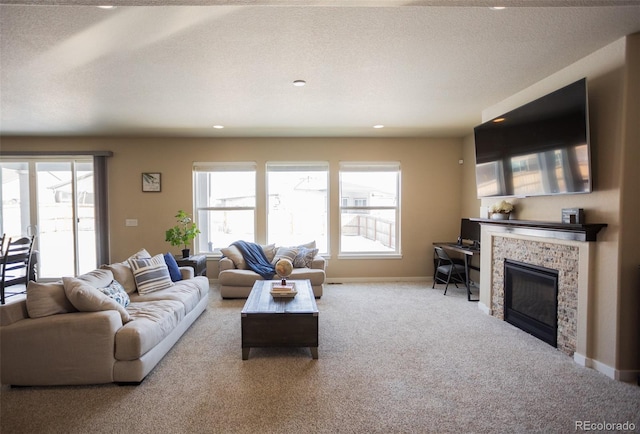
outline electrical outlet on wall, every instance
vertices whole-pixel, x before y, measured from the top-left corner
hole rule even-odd
[[[126,219],[125,222],[125,226],[129,227],[133,227],[138,226],[138,220],[136,219]]]

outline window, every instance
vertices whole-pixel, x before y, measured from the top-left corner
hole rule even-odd
[[[340,254],[373,256],[374,255],[392,256],[400,253],[399,239],[400,209],[400,164],[395,162],[378,162],[374,163],[342,162],[340,166]]]
[[[267,223],[267,241],[283,246],[303,244],[315,240],[317,247],[321,253],[328,253],[328,215],[327,211],[328,191],[328,163],[267,163],[267,204],[268,208]]]
[[[201,232],[196,239],[196,253],[213,252],[229,245],[234,241],[241,240],[255,242],[256,212],[256,163],[194,163],[194,170],[195,219]]]
[[[108,260],[108,231],[106,214],[105,159],[111,154],[107,152],[97,152],[92,156],[27,156],[5,157],[0,161],[1,206],[0,211],[0,232],[15,237],[35,235],[34,249],[38,251],[37,278],[43,280],[58,279],[63,275],[76,275],[88,272]]]

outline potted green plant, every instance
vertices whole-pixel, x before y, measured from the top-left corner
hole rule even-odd
[[[183,246],[182,253],[184,258],[190,257],[190,252],[189,245],[192,241],[200,232],[190,216],[182,210],[179,210],[175,217],[176,217],[178,224],[166,231],[165,236],[165,241],[169,242],[172,246]]]

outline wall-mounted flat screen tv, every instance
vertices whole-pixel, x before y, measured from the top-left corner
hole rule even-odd
[[[592,183],[586,78],[569,85],[475,127],[476,177],[478,197],[509,196],[521,197],[547,195],[589,193],[592,189]]]

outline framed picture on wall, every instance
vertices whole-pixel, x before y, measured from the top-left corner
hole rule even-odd
[[[161,173],[142,173],[142,192],[161,192]]]

